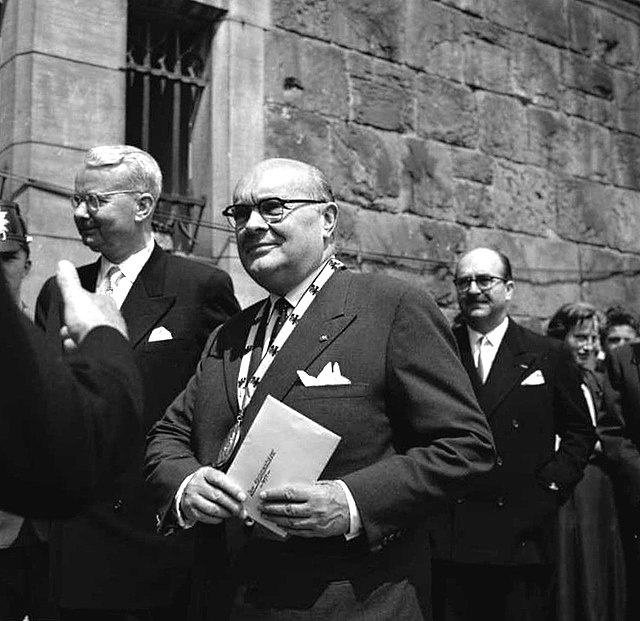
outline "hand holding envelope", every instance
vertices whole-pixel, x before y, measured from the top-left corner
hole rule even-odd
[[[328,362],[317,377],[313,377],[304,371],[298,369],[297,373],[303,385],[307,387],[312,386],[339,385],[351,384],[351,381],[342,375],[338,361],[334,363]]]

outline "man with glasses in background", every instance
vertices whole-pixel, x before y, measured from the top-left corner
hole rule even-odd
[[[185,618],[189,594],[193,544],[188,532],[170,540],[155,533],[155,513],[143,483],[142,468],[145,434],[190,378],[209,332],[239,310],[229,276],[222,270],[165,253],[153,241],[152,216],[161,192],[162,176],[157,163],[149,154],[132,146],[97,146],[87,152],[75,180],[75,193],[71,198],[73,217],[84,244],[101,255],[97,262],[78,269],[83,288],[113,297],[125,320],[144,387],[145,408],[142,432],[135,438],[134,456],[123,473],[109,488],[109,492],[75,518],[56,524],[52,536],[52,577],[63,621],[172,620]],[[47,280],[37,300],[36,321],[58,343],[64,322],[60,314],[60,294],[54,279]]]
[[[430,618],[428,538],[425,527],[438,506],[467,487],[493,464],[492,440],[468,379],[456,355],[455,343],[443,316],[428,293],[388,276],[350,273],[334,256],[338,208],[327,180],[317,168],[293,159],[268,159],[256,165],[235,185],[234,204],[224,210],[235,228],[239,254],[246,272],[270,293],[268,297],[227,321],[206,346],[195,376],[150,433],[146,464],[148,479],[156,493],[163,531],[193,526],[197,529],[196,566],[201,619],[226,620],[229,595],[237,588],[231,619],[352,621],[358,619],[417,621]],[[244,492],[225,473],[239,435],[243,437],[269,394],[342,437],[317,484],[294,483],[266,491],[260,507],[265,516],[286,531],[288,539],[281,539],[257,525],[242,527]],[[230,562],[223,546],[226,532]]]
[[[470,494],[459,496],[432,529],[434,545],[434,621],[473,621],[484,618],[505,621],[543,621],[553,619],[553,565],[556,554],[554,533],[557,509],[580,479],[595,441],[595,436],[580,385],[580,377],[570,354],[556,340],[533,332],[517,324],[508,314],[515,287],[510,262],[504,254],[488,248],[476,248],[461,256],[455,271],[455,283],[462,323],[454,329],[462,361],[494,435],[497,456],[495,467]]]

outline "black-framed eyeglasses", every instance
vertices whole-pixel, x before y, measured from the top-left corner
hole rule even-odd
[[[283,199],[276,197],[272,197],[261,200],[254,204],[249,204],[239,203],[231,205],[225,208],[222,213],[227,217],[232,227],[239,228],[245,226],[250,217],[251,213],[254,209],[258,212],[265,222],[271,224],[280,222],[292,211],[307,204],[320,204],[328,202],[324,200],[316,200],[307,198],[303,199]],[[288,204],[297,204],[297,207],[287,207]]]
[[[142,193],[142,191],[136,190],[124,190],[120,191],[111,191],[96,193],[97,192],[85,193],[75,193],[69,198],[73,209],[77,209],[84,201],[87,207],[87,211],[92,214],[96,214],[99,210],[102,204],[109,202],[108,196],[123,194],[127,194]]]
[[[465,276],[454,279],[454,284],[457,290],[462,292],[470,290],[471,284],[475,282],[479,290],[484,292],[492,288],[500,282],[507,282],[507,279],[489,274],[478,274],[474,276]]]

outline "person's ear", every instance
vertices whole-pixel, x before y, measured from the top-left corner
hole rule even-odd
[[[141,222],[150,218],[154,212],[155,206],[155,201],[150,193],[144,192],[137,199],[135,217],[136,222]]]
[[[328,202],[323,207],[321,213],[322,218],[321,223],[325,239],[330,239],[334,233],[337,226],[338,218],[338,208],[336,203],[332,202]]]

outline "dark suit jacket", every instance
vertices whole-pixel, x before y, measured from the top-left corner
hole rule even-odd
[[[627,506],[638,508],[640,504],[640,344],[635,343],[623,346],[612,351],[606,360],[607,376],[605,383],[605,408],[599,420],[601,441],[604,453],[610,460],[614,469],[614,479]],[[640,530],[640,524],[635,530]]]
[[[286,543],[263,541],[254,531],[239,554],[238,568],[249,557],[242,580],[261,587],[274,606],[308,606],[321,594],[323,585],[343,577],[367,582],[368,587],[390,576],[418,575],[416,584],[428,582],[428,543],[423,529],[430,515],[443,500],[462,492],[493,464],[493,445],[486,421],[475,399],[467,376],[458,360],[450,330],[429,295],[391,278],[339,272],[328,281],[264,376],[246,412],[245,429],[249,427],[266,395],[270,394],[343,437],[320,478],[343,480],[351,490],[363,521],[365,535],[347,543],[344,537],[321,539],[290,538]],[[255,305],[226,323],[206,346],[196,374],[150,434],[147,452],[147,475],[157,497],[164,526],[170,526],[174,518],[171,508],[175,493],[183,479],[204,464],[211,463],[237,413],[236,380],[249,328],[259,306]],[[303,387],[295,371],[303,369],[315,377],[328,362],[339,362],[342,374],[352,381],[350,385]],[[221,529],[199,525],[199,565],[205,582],[222,559],[212,563],[213,542]]]
[[[472,380],[475,392],[491,426],[496,446],[496,466],[469,495],[460,495],[434,531],[436,555],[440,559],[471,563],[515,564],[550,563],[554,557],[553,533],[556,510],[580,479],[595,441],[595,435],[580,386],[580,374],[569,353],[560,342],[525,329],[510,319],[508,327],[484,386],[479,382],[470,347],[466,325],[454,329],[463,364]],[[545,383],[528,384],[524,380],[539,370]],[[561,438],[559,449],[555,449],[555,435]],[[553,484],[559,491],[548,489]]]
[[[193,261],[169,255],[156,246],[120,309],[127,324],[136,362],[143,382],[145,403],[143,429],[135,440],[135,451],[126,469],[99,501],[75,518],[59,525],[52,534],[52,546],[55,550],[54,577],[60,604],[68,608],[94,608],[127,609],[163,606],[169,602],[178,588],[185,583],[192,560],[192,541],[189,535],[169,540],[156,534],[155,512],[143,481],[144,434],[163,413],[166,407],[184,387],[193,371],[210,331],[238,310],[230,278],[225,272]],[[39,295],[36,312],[37,320],[55,340],[61,323],[59,315],[59,292],[54,281],[48,280]],[[99,262],[79,268],[80,279],[86,289],[95,290]],[[151,331],[162,326],[173,334],[172,340],[149,342]]]
[[[2,345],[3,368],[0,377],[0,507],[24,515],[54,517],[70,515],[92,499],[101,485],[114,476],[129,448],[131,438],[138,434],[142,415],[142,391],[132,352],[127,340],[112,328],[103,327],[92,330],[74,353],[62,363],[59,348],[51,349],[45,338],[17,308],[0,273],[0,341]]]

